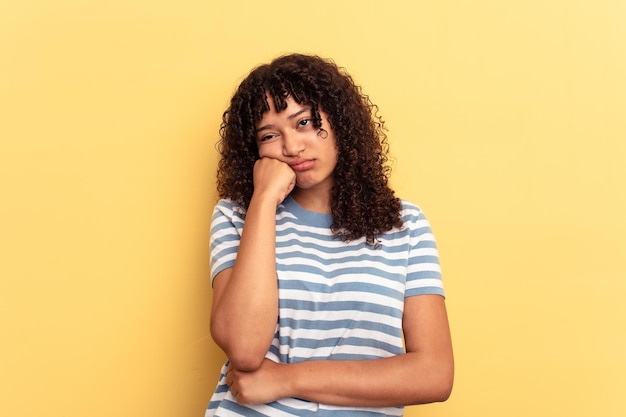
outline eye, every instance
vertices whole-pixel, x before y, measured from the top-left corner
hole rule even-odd
[[[276,136],[272,134],[267,134],[262,136],[257,140],[260,142],[264,142],[272,139]]]
[[[307,126],[311,123],[311,119],[306,118],[304,119],[299,120],[298,125],[298,127],[305,127]]]

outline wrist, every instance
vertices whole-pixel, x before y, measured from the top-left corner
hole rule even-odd
[[[298,377],[298,368],[297,364],[280,364],[279,367],[278,378],[281,392],[280,393],[280,398],[296,398],[299,396],[298,393],[297,383]]]
[[[284,199],[278,193],[268,189],[262,190],[255,190],[252,195],[250,205],[254,204],[264,206],[262,207],[271,206],[274,210]]]

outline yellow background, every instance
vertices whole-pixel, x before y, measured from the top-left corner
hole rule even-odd
[[[407,408],[406,416],[589,416],[622,417],[626,414],[626,179],[626,2],[615,0],[350,1],[322,0],[314,2],[165,0],[55,1],[1,0],[0,9],[0,416],[181,417],[201,416],[213,388],[223,356],[210,339],[208,328],[210,291],[207,252],[210,211],[215,201],[214,179],[217,156],[214,146],[221,115],[236,84],[255,65],[288,51],[310,52],[333,58],[348,69],[380,108],[387,123],[395,163],[392,182],[399,195],[422,205],[433,225],[441,251],[457,365],[455,389],[448,403]]]

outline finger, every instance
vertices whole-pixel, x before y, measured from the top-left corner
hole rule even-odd
[[[295,175],[293,179],[290,183],[287,190],[286,195],[289,195],[293,190],[295,188],[296,182]]]
[[[230,387],[230,392],[231,394],[235,399],[238,403],[238,398],[239,392],[237,388],[235,387]]]
[[[233,378],[231,374],[232,373],[227,373],[225,380],[227,386],[231,386],[233,382]]]

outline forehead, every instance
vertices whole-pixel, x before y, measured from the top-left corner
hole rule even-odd
[[[277,104],[269,95],[266,98],[267,110],[262,113],[259,121],[256,122],[257,126],[264,124],[264,121],[275,118],[291,119],[292,118],[303,113],[310,112],[313,106],[303,103],[299,103],[290,96],[289,96],[282,100],[282,103]],[[283,108],[278,106],[283,103]]]

